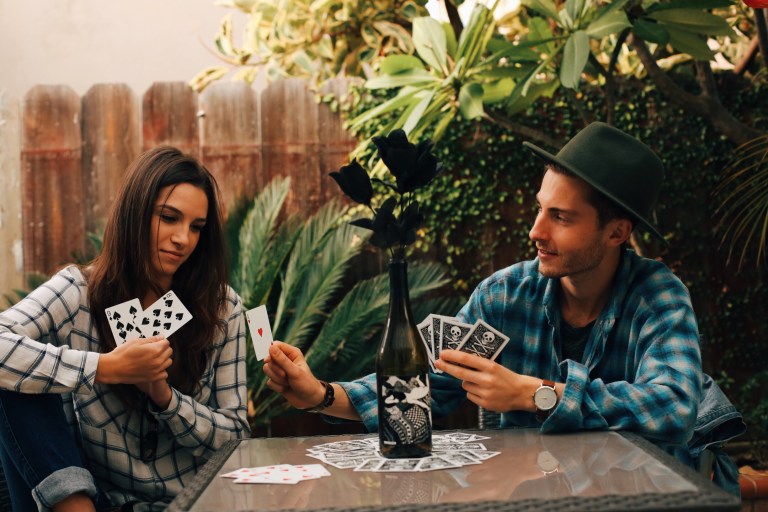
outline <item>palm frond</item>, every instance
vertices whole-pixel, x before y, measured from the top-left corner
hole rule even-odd
[[[373,334],[380,331],[386,320],[389,303],[389,279],[386,273],[357,284],[343,300],[339,303],[323,326],[311,348],[306,353],[307,359],[320,375],[335,379],[360,377],[360,375],[349,371],[364,352],[374,353],[379,341],[371,343]],[[409,295],[413,304],[417,304],[426,296],[448,283],[445,267],[436,263],[414,264],[409,270]]]
[[[766,262],[766,247],[768,240],[768,136],[763,136],[746,143],[735,150],[733,157],[724,171],[724,177],[713,193],[722,197],[715,214],[720,217],[717,228],[722,234],[720,245],[727,247],[727,262],[730,263],[733,258],[738,258],[737,266],[740,270],[753,251],[755,255],[756,266],[759,267]]]
[[[274,329],[284,341],[302,348],[313,328],[328,311],[330,301],[341,285],[344,274],[352,257],[360,252],[364,240],[360,236],[360,230],[340,222],[346,210],[333,201],[325,206],[310,218],[296,242],[296,246],[289,259],[283,281],[283,289],[278,306],[274,325]]]
[[[290,177],[280,180],[273,180],[254,200],[246,215],[239,234],[239,246],[237,266],[233,268],[232,277],[233,286],[240,294],[246,304],[253,304],[255,295],[259,295],[259,291],[254,289],[254,284],[265,280],[261,274],[265,268],[264,263],[269,241],[276,229],[277,218],[287,195],[290,183]]]

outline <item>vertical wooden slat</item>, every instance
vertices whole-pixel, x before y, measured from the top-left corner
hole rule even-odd
[[[261,170],[261,142],[260,138],[258,97],[255,91],[245,82],[216,83],[207,89],[200,97],[200,110],[203,114],[202,161],[216,178],[221,190],[225,209],[229,209],[242,200],[252,200],[258,191],[264,188],[265,183]]]
[[[299,213],[304,216],[311,214],[321,205],[321,178],[319,170],[318,110],[314,95],[307,89],[305,80],[290,79],[273,83],[261,94],[262,118],[261,128],[263,145],[263,168],[267,183],[275,176],[291,176],[291,189],[287,199],[285,209],[287,213]]]
[[[8,294],[11,290],[20,288],[24,286],[23,273],[22,232],[21,203],[18,199],[21,194],[20,128],[19,105],[18,100],[9,98],[0,93],[0,189],[5,200],[0,201],[0,270],[0,295]]]
[[[332,199],[343,197],[337,185],[328,175],[349,162],[349,154],[357,144],[357,140],[344,129],[341,115],[337,112],[333,112],[327,104],[318,104],[318,127],[320,158],[320,183],[321,187],[320,202],[324,203]],[[339,100],[346,94],[351,83],[350,79],[336,78],[325,83],[321,91],[325,94],[331,93]]]
[[[24,267],[26,272],[35,271],[50,274],[62,264],[73,260],[73,254],[82,252],[84,248],[85,232],[83,176],[81,170],[81,130],[80,126],[81,106],[80,99],[71,88],[59,85],[45,86],[32,87],[24,98],[21,159],[22,165],[22,208],[24,251]]]
[[[131,89],[126,84],[102,84],[91,87],[84,97],[82,102],[83,128],[83,173],[86,189],[86,229],[90,232],[96,232],[102,228],[110,207],[116,196],[125,170],[132,160],[136,158],[140,149],[139,116],[137,102]]]
[[[143,151],[159,145],[169,145],[174,146],[184,152],[199,157],[200,153],[199,143],[198,96],[188,85],[182,82],[160,82],[152,85],[144,95],[142,104],[143,122]]]

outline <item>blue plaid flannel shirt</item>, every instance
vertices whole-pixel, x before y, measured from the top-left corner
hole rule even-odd
[[[140,502],[133,510],[162,510],[182,488],[188,485],[207,459],[228,440],[248,437],[245,358],[246,354],[243,312],[240,297],[229,287],[224,315],[226,328],[215,341],[198,390],[191,397],[174,389],[171,401],[166,411],[147,409],[159,422],[157,458],[149,463],[140,460],[140,414],[127,415],[121,402],[111,391],[109,386],[94,383],[100,352],[100,343],[87,302],[87,286],[79,268],[72,266],[62,270],[14,306],[0,314],[0,386],[5,389],[31,393],[62,393],[65,413],[75,434],[80,440],[88,468],[100,489],[108,494],[112,503]]]
[[[584,351],[584,363],[562,359],[557,332],[560,321],[559,280],[542,277],[538,270],[538,260],[522,262],[503,269],[481,282],[456,317],[469,324],[481,318],[511,338],[496,361],[517,373],[565,383],[564,395],[554,411],[542,425],[537,422],[533,413],[518,411],[502,413],[501,427],[540,427],[543,432],[559,432],[585,430],[627,430],[635,432],[663,447],[685,462],[691,463],[686,444],[692,435],[702,390],[702,373],[698,329],[687,288],[664,264],[638,256],[634,251],[626,249],[616,275],[610,299],[595,323]],[[377,430],[377,407],[374,374],[352,382],[341,384],[369,431]],[[430,374],[434,416],[439,417],[454,411],[467,397],[459,381],[446,375]]]

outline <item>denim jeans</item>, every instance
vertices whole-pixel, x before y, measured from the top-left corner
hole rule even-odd
[[[85,466],[78,445],[66,420],[60,394],[24,394],[0,389],[0,460],[3,466],[14,512],[22,512],[51,509],[54,504],[77,492],[83,492],[93,498],[98,508],[109,507],[103,495],[99,493],[92,476]]]

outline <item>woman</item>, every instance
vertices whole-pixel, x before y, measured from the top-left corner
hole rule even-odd
[[[101,254],[88,267],[68,266],[0,316],[0,446],[0,454],[15,511],[40,510],[162,509],[191,479],[207,458],[227,441],[247,436],[245,373],[245,336],[240,297],[229,287],[218,190],[213,176],[196,160],[169,146],[147,151],[132,164],[108,218]],[[104,309],[138,297],[145,309],[171,289],[192,314],[192,319],[166,339],[161,336],[116,343]]]

